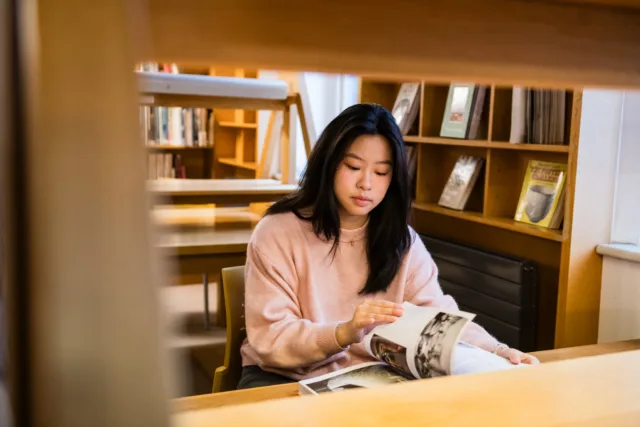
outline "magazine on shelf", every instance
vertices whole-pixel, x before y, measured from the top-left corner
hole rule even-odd
[[[566,189],[566,180],[567,164],[534,160],[529,160],[514,220],[551,229],[560,229],[564,216],[564,205]]]
[[[366,350],[376,361],[360,364],[320,376],[299,382],[299,394],[304,395],[332,392],[355,388],[372,388],[400,382],[444,376],[486,372],[516,368],[523,365],[515,365],[501,357],[460,340],[462,332],[475,315],[461,311],[453,311],[428,307],[420,307],[404,302],[404,315],[394,323],[378,326],[365,336],[363,343]]]

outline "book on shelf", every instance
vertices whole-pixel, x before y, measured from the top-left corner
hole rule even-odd
[[[147,170],[148,174],[148,179],[152,180],[155,179],[186,179],[186,168],[183,162],[180,154],[168,153],[148,153],[148,166]]]
[[[487,90],[489,88],[480,85],[463,83],[451,83],[449,90],[445,110],[442,121],[440,136],[473,140],[479,138],[480,129]]]
[[[420,307],[405,301],[403,316],[393,323],[376,327],[366,335],[363,341],[364,348],[374,361],[360,364],[306,380],[299,381],[299,395],[315,395],[357,388],[373,388],[401,382],[453,375],[460,375],[511,369],[526,365],[516,365],[499,356],[464,342],[460,338],[465,328],[475,315],[467,312],[429,307]]]
[[[559,163],[531,160],[528,164],[514,220],[551,229],[559,229],[564,216],[564,203],[566,182],[567,164]]]
[[[402,83],[391,113],[401,131],[402,135],[406,135],[411,128],[418,114],[420,99],[420,83]]]
[[[212,146],[214,142],[212,128],[214,118],[212,109],[200,108],[190,108],[171,106],[147,106],[139,105],[141,132],[146,145],[154,146],[199,147]],[[143,63],[136,67],[138,71],[161,72],[175,74],[179,74],[179,70],[176,64]]]
[[[484,158],[475,156],[465,155],[461,155],[456,162],[446,183],[438,203],[441,206],[458,210],[463,210],[477,181],[484,164]]]
[[[511,129],[509,142],[514,143],[542,144],[551,145],[565,145],[566,118],[566,90],[539,89],[515,86],[512,93]]]
[[[521,86],[514,86],[512,90],[512,98],[511,121],[510,135],[509,142],[512,143],[524,143],[526,139],[525,126],[525,118],[526,114],[525,105],[525,97],[526,89]]]

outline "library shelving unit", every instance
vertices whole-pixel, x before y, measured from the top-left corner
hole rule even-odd
[[[418,232],[503,254],[534,260],[539,268],[537,341],[539,349],[563,345],[556,332],[564,333],[568,328],[586,340],[585,336],[593,333],[593,321],[582,314],[598,309],[599,285],[584,283],[584,294],[574,294],[567,291],[569,277],[573,269],[583,268],[569,256],[572,241],[573,203],[573,191],[575,183],[582,95],[581,90],[567,89],[565,117],[565,145],[510,144],[512,88],[495,85],[488,85],[478,139],[471,140],[439,137],[450,84],[420,81],[420,113],[405,138],[405,143],[414,145],[418,151],[413,206],[413,224]],[[564,219],[562,228],[558,230],[549,229],[517,222],[514,218],[527,166],[530,159],[568,164]],[[480,156],[486,160],[464,210],[454,210],[439,206],[438,201],[455,163],[461,154]],[[378,103],[391,111],[402,82],[375,78],[360,77],[360,101]],[[578,310],[581,314],[569,324],[570,314]],[[600,276],[590,279],[599,282]]]
[[[265,160],[263,155],[258,153],[256,110],[282,111],[284,119],[280,137],[280,150],[282,169],[281,182],[286,184],[290,181],[291,175],[288,167],[290,154],[289,143],[289,125],[290,109],[294,106],[298,109],[307,156],[311,150],[302,103],[298,93],[288,93],[286,82],[278,81],[260,80],[254,77],[247,77],[244,70],[234,69],[234,76],[212,75],[216,69],[211,69],[208,75],[159,73],[137,71],[141,105],[170,107],[175,106],[213,109],[215,118],[213,146],[205,148],[214,150],[211,176],[203,176],[203,178],[236,178],[255,179],[260,166],[259,162]],[[216,172],[219,165],[250,171],[248,175],[239,175],[228,171]],[[274,131],[273,126],[268,126],[267,134]],[[261,152],[267,151],[266,141]],[[154,147],[153,149],[170,149],[166,147]],[[191,149],[201,149],[204,147],[187,147]]]
[[[240,107],[236,108],[216,108],[211,110],[213,114],[213,123],[205,123],[207,134],[207,144],[203,146],[197,146],[162,144],[151,144],[147,146],[150,153],[179,154],[188,178],[204,179],[215,178],[238,178],[253,179],[258,178],[258,161],[260,154],[258,140],[258,115],[255,109]],[[253,69],[221,67],[193,67],[177,65],[176,69],[183,75],[233,77],[243,79],[257,79],[259,73]]]
[[[236,109],[214,109],[215,124],[213,128],[215,145],[213,164],[213,178],[258,178],[258,173],[259,146],[258,141],[258,115],[256,110]],[[243,78],[258,78],[258,71],[253,69],[216,67],[209,69],[209,76],[221,76]]]

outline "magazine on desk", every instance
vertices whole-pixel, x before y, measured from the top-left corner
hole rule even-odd
[[[404,302],[404,315],[394,323],[378,326],[366,335],[363,342],[368,353],[377,360],[357,365],[317,377],[299,382],[299,394],[304,395],[339,391],[354,388],[371,388],[406,381],[444,376],[494,371],[516,368],[525,365],[514,365],[508,360],[460,340],[461,334],[468,323],[472,321],[475,315],[461,311],[451,311],[428,307],[420,307]]]

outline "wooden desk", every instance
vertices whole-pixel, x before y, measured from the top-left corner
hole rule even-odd
[[[151,212],[151,218],[154,224],[163,230],[176,230],[215,229],[219,230],[226,229],[253,228],[259,222],[263,215],[269,204],[255,204],[250,207],[217,207],[211,204],[203,205],[167,205],[155,206]]]
[[[172,402],[173,410],[177,413],[216,408],[225,406],[252,403],[298,396],[298,387],[297,383],[281,385],[204,395],[176,399]],[[634,340],[550,350],[532,353],[544,364],[554,362],[585,357],[640,350],[640,339]],[[640,364],[640,357],[636,363]]]
[[[210,282],[217,282],[222,268],[239,265],[244,265],[246,261],[246,249],[252,233],[252,229],[227,229],[223,230],[211,229],[199,229],[195,230],[166,231],[161,234],[156,248],[160,250],[162,256],[172,267],[171,272],[173,277],[172,282],[186,284],[202,282],[203,274],[207,274]]]
[[[379,389],[359,389],[324,395],[289,398],[293,386],[280,386],[260,391],[223,393],[217,401],[230,406],[218,407],[205,404],[205,397],[193,398],[187,403],[176,402],[172,425],[179,427],[195,427],[217,425],[252,426],[363,426],[372,427],[393,425],[418,426],[428,423],[439,426],[544,427],[558,426],[595,427],[636,426],[640,420],[640,350],[560,361],[522,369],[481,374],[446,377],[387,386]],[[256,400],[275,399],[267,401],[237,405],[250,397]],[[640,342],[635,342],[629,348],[638,348]],[[577,353],[584,355],[583,349]]]
[[[163,202],[173,203],[192,204],[213,203],[220,204],[253,203],[275,201],[296,190],[298,186],[294,184],[283,184],[276,180],[264,179],[177,179],[173,180],[152,180],[147,183],[147,189]]]
[[[178,256],[203,255],[230,254],[245,254],[247,246],[254,230],[250,228],[236,229],[224,229],[220,230],[213,228],[211,229],[203,229],[172,231],[166,231],[160,234],[157,246],[159,249],[170,252]]]
[[[176,282],[184,284],[202,282],[205,272],[211,281],[217,281],[221,268],[244,264],[247,245],[252,234],[253,229],[263,214],[263,206],[255,205],[255,211],[245,208],[218,207],[197,205],[198,206],[158,206],[154,208],[151,215],[158,229],[158,240],[155,246],[168,261],[175,264]]]

